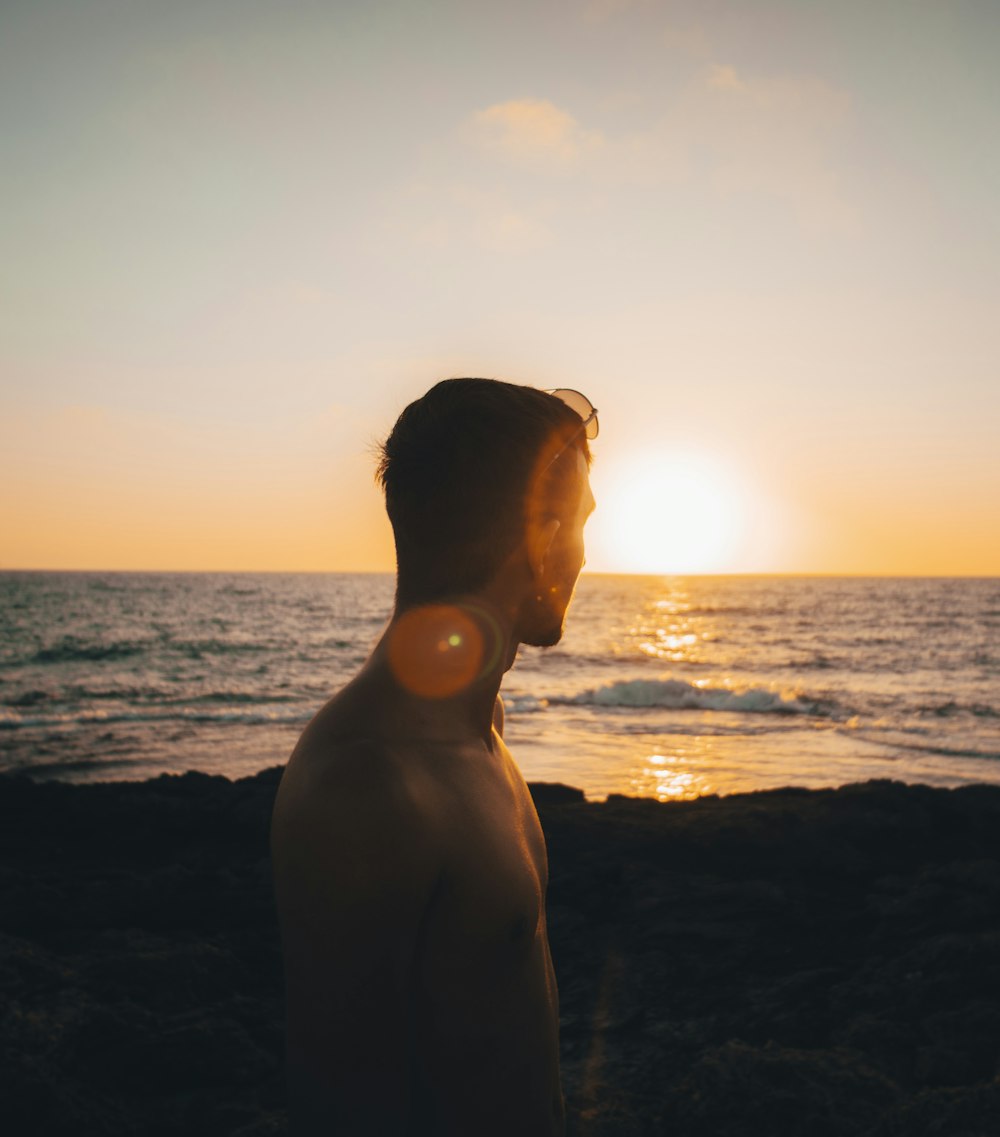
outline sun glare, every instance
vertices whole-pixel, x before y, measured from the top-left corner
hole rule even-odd
[[[642,452],[619,461],[606,475],[599,503],[601,557],[618,571],[645,573],[693,573],[734,570],[733,557],[745,531],[747,512],[745,493],[722,463],[705,454]]]

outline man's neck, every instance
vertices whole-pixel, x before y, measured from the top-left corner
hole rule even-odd
[[[514,612],[491,597],[478,594],[454,597],[397,608],[368,665],[387,669],[405,699],[412,701],[415,724],[448,738],[480,738],[492,749],[492,726],[497,695],[504,673],[512,666],[518,646]]]

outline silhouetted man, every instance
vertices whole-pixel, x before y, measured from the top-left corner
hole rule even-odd
[[[558,998],[546,931],[547,858],[544,839],[527,786],[502,739],[503,710],[497,689],[520,644],[555,645],[584,559],[583,527],[594,505],[588,478],[588,437],[597,436],[596,411],[576,392],[547,393],[488,379],[442,381],[403,411],[383,448],[379,474],[395,536],[398,572],[395,609],[389,624],[360,673],[325,705],[304,731],[283,775],[273,816],[272,850],[286,969],[288,1076],[293,1134],[356,1137],[552,1137],[565,1131],[558,1048]]]

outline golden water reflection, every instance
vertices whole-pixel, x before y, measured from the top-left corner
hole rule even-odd
[[[632,773],[630,784],[633,792],[641,796],[653,797],[660,801],[687,800],[718,792],[716,788],[699,768],[701,764],[696,753],[683,746],[676,748],[673,753],[652,753]]]
[[[664,658],[678,661],[684,659],[688,653],[684,650],[697,644],[699,637],[693,633],[686,633],[680,634],[659,629],[654,640],[641,640],[638,646],[643,653],[657,658]]]
[[[695,689],[730,685],[729,677],[715,672],[708,678],[697,669],[718,662],[719,642],[724,646],[728,640],[727,611],[700,592],[697,584],[680,577],[655,580],[625,630],[628,649],[670,666],[659,678],[672,678]],[[674,734],[647,739],[648,751],[633,752],[628,758],[627,777],[630,793],[663,801],[691,800],[705,795],[732,792],[743,787],[742,758],[728,741],[708,729],[704,735]]]
[[[648,657],[672,663],[701,663],[704,653],[699,649],[717,639],[716,621],[707,622],[704,615],[693,603],[688,589],[679,581],[661,583],[655,596],[648,598],[643,608],[625,630],[628,639],[636,650]]]

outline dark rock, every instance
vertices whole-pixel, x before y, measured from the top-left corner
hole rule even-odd
[[[563,1071],[571,1137],[728,1137],[982,1137],[1000,1132],[1000,786],[937,790],[886,781],[833,790],[786,790],[675,803],[618,797],[592,804],[570,786],[532,785],[550,851],[549,927],[561,998]],[[282,970],[266,846],[271,808],[282,767],[237,781],[190,772],[137,783],[71,785],[0,776],[0,1111],[6,1135],[280,1137],[287,1133],[282,1075]]]
[[[791,1050],[771,1044],[756,1049],[735,1041],[703,1054],[680,1087],[672,1107],[678,1131],[702,1137],[745,1137],[748,1133],[773,1137],[848,1137],[865,1132],[898,1099],[898,1092],[890,1080],[859,1062],[854,1054],[820,1050]]]
[[[580,789],[560,783],[530,783],[529,788],[532,798],[536,805],[546,806],[577,802],[583,802],[585,798],[584,792]]]

